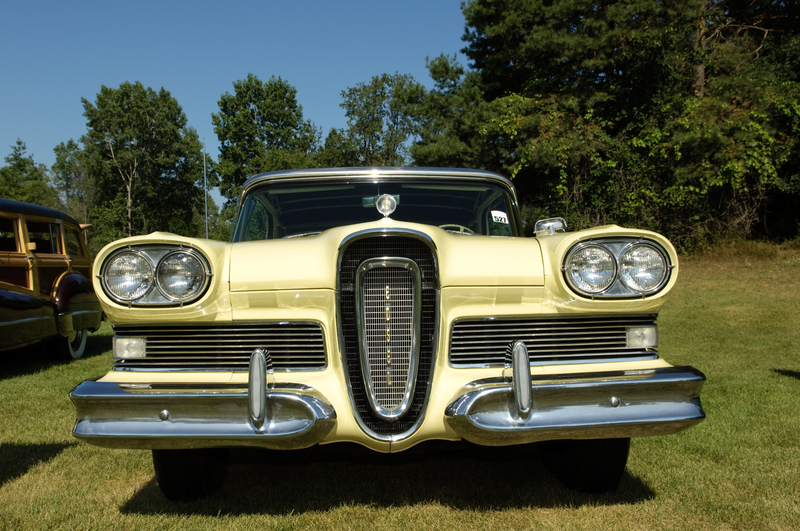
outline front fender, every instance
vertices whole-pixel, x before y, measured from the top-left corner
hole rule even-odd
[[[96,296],[91,280],[76,272],[66,272],[58,278],[55,290],[55,300],[58,318],[58,325],[59,335],[69,336],[72,332],[85,329],[95,330],[99,328],[102,320],[102,309]]]

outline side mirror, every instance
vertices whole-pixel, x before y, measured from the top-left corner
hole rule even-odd
[[[33,252],[37,251],[36,250],[36,246],[37,246],[36,242],[28,242],[26,245],[27,250]]]
[[[558,233],[562,233],[566,232],[567,226],[566,221],[562,218],[558,217],[556,218],[550,218],[537,221],[535,225],[534,232],[536,236],[551,235]]]

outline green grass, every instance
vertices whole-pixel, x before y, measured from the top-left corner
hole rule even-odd
[[[265,529],[345,528],[352,529],[777,529],[800,528],[800,329],[800,251],[794,249],[739,248],[685,260],[676,292],[660,315],[661,354],[671,363],[693,365],[707,374],[702,400],[709,418],[698,426],[677,435],[634,440],[626,474],[618,491],[602,495],[578,494],[563,487],[545,471],[534,448],[487,449],[433,445],[426,451],[386,457],[365,452],[347,453],[338,445],[302,452],[274,453],[250,450],[234,451],[228,479],[218,494],[197,503],[169,503],[156,487],[149,451],[100,449],[74,440],[69,434],[75,416],[67,392],[80,381],[103,374],[111,364],[108,328],[91,337],[86,358],[72,363],[53,362],[41,349],[0,355],[0,529],[174,529],[178,528]]]

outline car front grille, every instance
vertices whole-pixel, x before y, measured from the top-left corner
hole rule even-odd
[[[416,366],[412,359],[414,355],[414,300],[415,292],[412,274],[408,270],[397,267],[382,267],[371,270],[365,274],[363,290],[361,297],[364,316],[364,346],[369,372],[369,384],[379,407],[389,412],[395,412],[401,408],[406,390],[416,376],[413,372]]]
[[[274,370],[318,370],[326,368],[326,359],[322,328],[318,322],[265,322],[227,325],[165,326],[151,326],[117,327],[114,334],[119,337],[143,337],[147,340],[145,358],[116,360],[114,368],[118,370],[169,370],[180,369],[230,371],[247,371],[252,351],[259,348],[270,353]]]
[[[416,425],[422,416],[429,388],[434,355],[434,340],[436,325],[436,269],[433,254],[424,242],[413,237],[393,235],[375,235],[355,240],[342,251],[339,274],[339,307],[340,327],[343,340],[346,369],[354,404],[354,410],[364,426],[378,436],[390,436],[406,433]],[[401,258],[413,262],[419,270],[421,280],[420,309],[419,353],[414,390],[406,412],[399,418],[387,419],[376,413],[370,403],[369,391],[363,375],[359,345],[359,329],[356,311],[356,276],[358,268],[364,263],[375,258]],[[370,304],[363,297],[357,302],[366,308]],[[380,372],[380,366],[376,364],[372,367]]]
[[[655,324],[656,315],[638,316],[624,316],[552,317],[517,319],[502,319],[458,320],[452,327],[450,340],[449,359],[452,366],[503,366],[508,351],[515,341],[523,341],[528,348],[530,363],[607,361],[611,359],[657,358],[657,350],[650,348],[633,348],[627,346],[627,327]]]

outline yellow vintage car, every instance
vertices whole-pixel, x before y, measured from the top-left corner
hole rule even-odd
[[[609,226],[569,233],[559,217],[539,222],[526,238],[512,182],[499,175],[479,170],[424,168],[342,168],[272,172],[251,177],[243,188],[231,244],[161,233],[124,239],[106,246],[95,259],[95,290],[114,328],[112,369],[103,377],[81,383],[70,394],[76,408],[75,437],[103,447],[151,449],[158,485],[169,499],[192,499],[211,493],[225,478],[228,447],[247,446],[276,450],[303,449],[317,444],[356,443],[379,452],[399,452],[430,440],[469,441],[478,445],[501,446],[536,443],[546,465],[571,487],[587,491],[615,489],[625,469],[631,437],[672,434],[698,423],[705,417],[698,395],[706,377],[693,367],[674,367],[658,356],[657,314],[678,278],[678,258],[669,240],[653,232]]]

